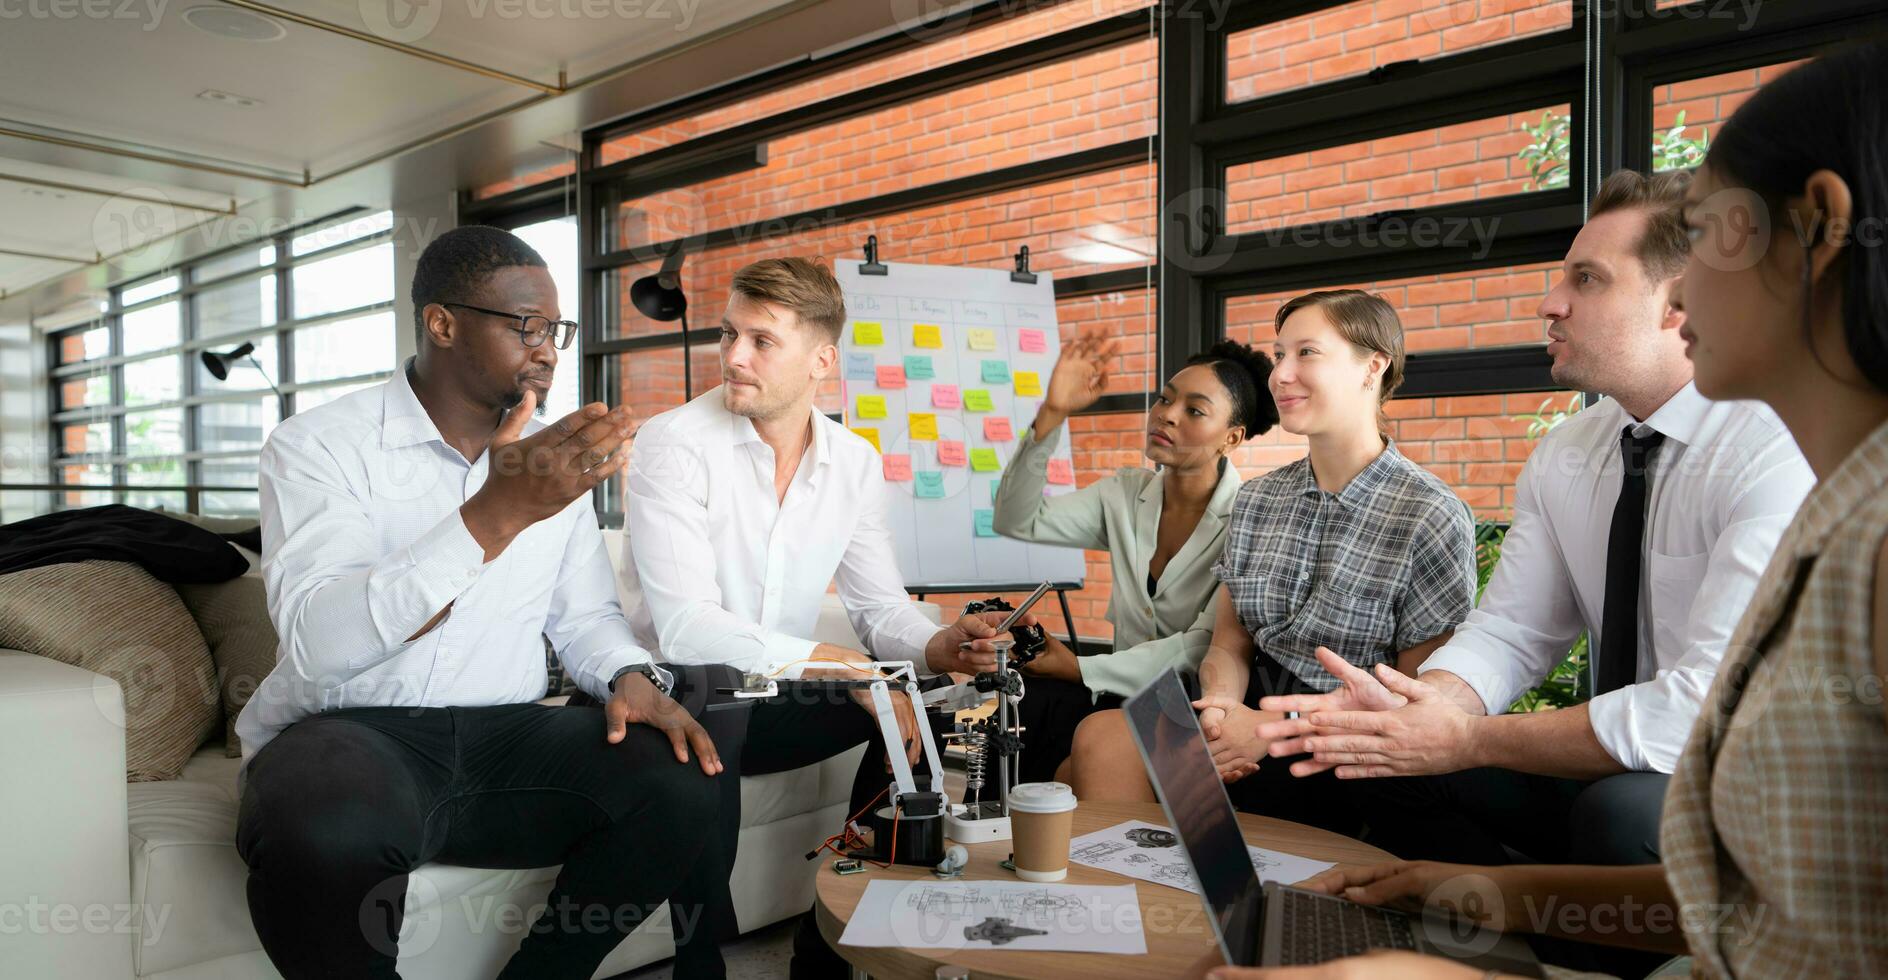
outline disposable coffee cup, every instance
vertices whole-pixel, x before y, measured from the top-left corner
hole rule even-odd
[[[1013,842],[1012,863],[1019,878],[1034,882],[1057,882],[1067,878],[1073,815],[1077,805],[1076,796],[1067,784],[1056,782],[1018,783],[1007,796]]]

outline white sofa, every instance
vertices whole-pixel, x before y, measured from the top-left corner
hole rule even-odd
[[[239,760],[225,758],[221,743],[203,746],[177,780],[126,784],[120,687],[104,676],[18,651],[0,650],[0,974],[8,978],[162,978],[176,980],[278,978],[255,936],[245,901],[246,870],[233,845],[238,810],[234,778]],[[731,885],[741,928],[750,931],[805,911],[812,905],[815,864],[803,854],[839,827],[861,749],[816,766],[742,781],[743,825]],[[493,977],[521,940],[558,869],[500,872],[429,863],[410,877],[398,969],[408,979]],[[664,911],[618,946],[595,976],[606,977],[673,955],[668,918]],[[819,640],[858,647],[858,638],[830,594],[817,631]],[[606,531],[612,561],[620,556],[620,533]],[[939,618],[935,604],[920,603],[928,617]]]

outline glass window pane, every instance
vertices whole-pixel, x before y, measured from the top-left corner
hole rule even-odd
[[[197,407],[198,449],[204,452],[218,452],[248,449],[259,450],[268,434],[279,420],[279,401],[271,395],[255,401],[203,403]]]
[[[1226,34],[1225,100],[1232,104],[1307,86],[1359,75],[1394,62],[1453,54],[1523,37],[1566,28],[1573,22],[1571,0],[1503,0],[1494,4],[1470,0],[1408,0],[1394,4],[1359,0],[1313,13]]]
[[[1232,233],[1250,233],[1372,214],[1386,210],[1421,207],[1566,186],[1568,177],[1567,106],[1562,105],[1342,146],[1228,166],[1223,172],[1227,195],[1227,228]],[[1475,226],[1424,228],[1413,222],[1401,227],[1386,226],[1374,233],[1418,242],[1418,235],[1446,236],[1473,233]]]
[[[122,314],[124,354],[131,355],[179,345],[180,339],[180,305],[174,301]]]
[[[240,272],[273,264],[275,260],[275,249],[273,244],[239,249],[225,256],[205,262],[195,267],[193,282],[206,282]]]
[[[126,454],[135,457],[174,456],[184,452],[183,425],[183,409],[179,407],[152,411],[130,413],[125,416]]]
[[[114,451],[111,422],[107,420],[64,425],[60,426],[60,443],[59,452],[63,455],[109,454]]]
[[[59,363],[63,365],[105,356],[109,353],[110,334],[108,327],[102,326],[61,335],[59,339]]]
[[[253,330],[276,323],[276,275],[268,274],[259,277],[245,279],[209,289],[197,294],[196,301],[198,323],[196,337],[208,337]]]
[[[69,484],[100,485],[110,485],[113,481],[112,466],[108,463],[61,460],[58,467],[58,482]]]
[[[320,260],[295,268],[291,274],[295,318],[307,318],[392,300],[394,296],[393,267],[393,245],[385,243]]]
[[[276,334],[267,334],[248,341],[254,344],[253,361],[247,356],[230,363],[225,381],[216,379],[204,364],[199,352],[188,356],[196,375],[197,392],[209,394],[240,390],[269,390],[269,378],[274,378],[279,361]]]
[[[579,287],[580,273],[578,229],[575,215],[515,228],[514,233],[529,244],[545,259],[557,290],[562,318],[573,320],[579,319]],[[582,336],[580,331],[568,349],[560,351],[551,389],[545,401],[544,416],[550,419],[560,418],[578,409],[580,396]]]
[[[179,278],[173,275],[122,289],[120,295],[120,305],[126,307],[175,292],[179,287]]]
[[[228,517],[256,517],[259,513],[259,494],[252,492],[245,493],[239,492],[206,491],[200,494],[199,512],[205,516]]]
[[[154,457],[129,459],[125,464],[127,483],[136,486],[182,486],[185,482],[186,465],[180,456],[154,456]]]
[[[187,495],[181,491],[135,490],[125,492],[124,501],[127,505],[145,509],[183,512],[187,510]]]
[[[60,393],[60,406],[62,410],[88,406],[108,405],[112,398],[109,372],[99,372],[90,375],[70,377],[58,381]]]
[[[204,486],[245,487],[256,487],[258,483],[258,458],[253,456],[243,456],[201,460],[200,465],[201,476]]]
[[[684,403],[683,380],[683,351],[679,346],[610,356],[604,360],[600,399],[611,405],[629,405],[632,411],[632,425],[636,428],[652,417]],[[619,473],[604,485],[602,510],[619,513],[623,510],[623,474]],[[694,366],[701,367],[703,351],[697,350],[690,359]],[[714,386],[697,382],[697,394]],[[718,366],[718,350],[710,349],[713,354]],[[626,446],[624,451],[633,451],[633,446]]]
[[[293,256],[299,256],[385,231],[392,227],[393,216],[390,210],[359,217],[297,236],[291,240],[289,253]]]
[[[297,382],[306,382],[361,375],[390,370],[394,367],[395,347],[395,313],[389,311],[298,329],[293,332],[293,362]]]
[[[1700,163],[1713,135],[1737,108],[1759,88],[1804,62],[1798,60],[1756,68],[1750,68],[1657,86],[1652,90],[1652,157],[1655,170],[1668,170],[1694,167]]]
[[[1539,306],[1557,275],[1557,263],[1537,264],[1335,285],[1320,288],[1359,288],[1382,296],[1396,311],[1405,331],[1405,348],[1408,352],[1545,344],[1547,321],[1539,315]],[[1285,300],[1312,290],[1306,289],[1231,297],[1224,304],[1227,337],[1269,349],[1273,341],[1275,312]]]
[[[385,382],[377,381],[363,382],[328,386],[312,389],[299,390],[294,395],[296,412],[304,412],[315,407],[329,403],[353,392],[376,386]]]
[[[168,355],[127,363],[122,367],[126,406],[154,404],[176,400],[181,397],[181,356]]]

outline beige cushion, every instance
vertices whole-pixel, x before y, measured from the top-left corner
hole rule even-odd
[[[174,779],[197,747],[214,732],[222,717],[212,662],[202,634],[173,588],[131,563],[88,561],[47,566],[0,576],[0,647],[22,650],[108,676],[123,688],[123,718],[113,717],[125,727],[127,779],[134,781]],[[116,713],[116,706],[101,703],[100,710]]]
[[[279,639],[268,614],[265,586],[261,578],[251,573],[219,584],[181,584],[175,588],[207,642],[218,681],[225,724],[226,752],[230,758],[241,757],[240,743],[235,732],[235,721],[248,699],[275,665]]]

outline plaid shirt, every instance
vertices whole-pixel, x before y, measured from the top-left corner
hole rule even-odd
[[[1884,717],[1882,678],[1871,645],[1876,560],[1888,531],[1888,425],[1881,426],[1808,496],[1780,543],[1734,636],[1669,786],[1662,823],[1662,853],[1668,880],[1684,912],[1695,977],[1855,977],[1888,975],[1888,931],[1881,926],[1888,903],[1888,718]]]
[[[1472,608],[1476,583],[1472,519],[1466,505],[1439,479],[1401,455],[1392,443],[1337,494],[1318,489],[1308,457],[1244,484],[1234,503],[1224,550],[1215,570],[1258,648],[1319,692],[1338,685],[1315,660],[1315,649],[1323,645],[1357,666],[1369,667],[1457,625]]]

